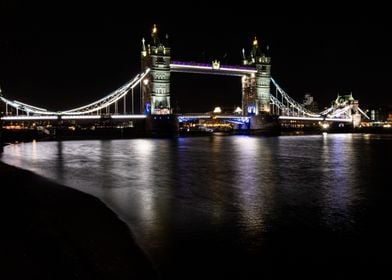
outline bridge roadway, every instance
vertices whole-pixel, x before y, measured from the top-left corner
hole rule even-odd
[[[3,121],[40,121],[61,120],[93,120],[108,119],[108,118],[112,119],[121,120],[138,119],[142,119],[146,118],[146,115],[138,114],[129,114],[127,115],[112,115],[108,116],[104,115],[56,115],[34,116],[21,115],[17,116],[4,116],[0,118]]]
[[[59,120],[57,121],[66,120],[103,120],[107,119],[120,120],[129,120],[144,119],[148,116],[141,114],[130,114],[126,115],[79,115],[75,116],[69,115],[57,115],[35,116],[20,115],[18,116],[4,116],[0,118],[3,121],[50,121]],[[190,120],[203,119],[211,119],[232,120],[237,122],[246,123],[250,122],[251,116],[216,114],[184,114],[182,115],[177,115],[178,121],[185,122]],[[288,120],[311,121],[317,121],[340,122],[352,122],[352,119],[340,118],[307,117],[287,116],[279,116],[279,120]]]

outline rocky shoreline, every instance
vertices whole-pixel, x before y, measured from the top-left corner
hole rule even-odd
[[[160,279],[159,274],[145,253],[136,243],[129,228],[108,208],[98,199],[67,187],[56,184],[31,172],[19,169],[0,162],[1,193],[1,217],[2,225],[0,247],[1,268],[0,279]]]

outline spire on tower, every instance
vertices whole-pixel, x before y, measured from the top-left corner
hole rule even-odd
[[[147,56],[147,52],[145,43],[145,39],[143,37],[142,39],[142,49],[141,53],[142,57],[146,57]]]
[[[151,37],[152,35],[154,45],[158,45],[159,44],[158,31],[156,24],[154,24],[153,27]]]
[[[146,51],[145,43],[145,39],[143,37],[142,40],[142,50],[145,51]]]
[[[165,43],[167,47],[168,45],[169,47],[169,36],[167,32],[165,36],[166,41]]]
[[[250,59],[254,62],[255,59],[259,56],[260,56],[260,50],[256,36],[255,35],[253,42],[253,46],[251,52],[251,58],[253,59]]]

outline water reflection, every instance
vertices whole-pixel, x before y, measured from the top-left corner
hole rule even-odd
[[[170,188],[168,183],[171,172],[171,157],[169,151],[170,142],[163,140],[154,140],[139,139],[131,141],[111,141],[111,146],[114,150],[120,148],[122,152],[108,152],[107,148],[103,149],[107,156],[111,167],[104,171],[107,178],[110,173],[110,185],[106,188],[103,199],[107,204],[111,205],[123,220],[130,224],[133,231],[139,241],[142,245],[155,246],[154,244],[162,244],[159,239],[165,237],[164,221],[166,220],[168,203],[166,199],[170,193]]]
[[[265,173],[269,168],[272,163],[269,148],[266,144],[266,140],[254,137],[248,137],[244,136],[242,137],[233,138],[233,155],[232,162],[235,168],[235,187],[237,191],[237,199],[239,208],[241,212],[242,222],[246,228],[247,234],[258,236],[262,232],[266,206],[266,197],[270,196],[265,192],[270,189],[268,177],[270,176]]]
[[[128,224],[140,243],[157,262],[164,262],[168,252],[176,252],[179,259],[185,252],[189,258],[195,252],[214,248],[218,251],[225,247],[235,249],[226,257],[237,261],[243,252],[263,254],[262,245],[269,232],[277,230],[286,237],[292,234],[285,229],[295,229],[306,236],[308,228],[320,228],[335,231],[351,231],[358,218],[355,214],[362,204],[366,187],[364,178],[369,186],[372,176],[381,177],[386,168],[378,168],[377,162],[368,161],[363,158],[370,159],[375,152],[374,141],[385,142],[383,152],[390,155],[390,138],[350,135],[336,135],[327,134],[312,136],[276,137],[267,138],[243,136],[164,139],[147,139],[88,141],[43,142],[6,146],[2,155],[2,161],[25,168],[64,184],[99,197]],[[372,175],[362,176],[364,170],[371,170]]]
[[[357,169],[359,151],[357,151],[352,134],[341,134],[343,135],[326,136],[323,140],[321,163],[322,176],[320,182],[320,186],[324,191],[323,193],[324,197],[323,206],[324,220],[327,226],[334,230],[342,230],[342,227],[349,227],[353,221],[353,217],[351,211],[352,207],[356,200],[356,187],[358,184],[358,174],[352,171]],[[349,228],[344,229],[349,231]]]
[[[55,163],[56,171],[56,181],[59,180],[64,183],[67,184],[66,179],[67,178],[66,176],[67,170],[64,169],[64,163],[63,150],[63,146],[62,141],[58,141],[57,144],[57,150],[55,154],[57,156],[53,161],[54,165]]]

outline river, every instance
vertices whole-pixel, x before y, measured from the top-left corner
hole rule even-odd
[[[277,279],[294,276],[310,279],[350,279],[366,275],[374,277],[388,271],[385,267],[392,264],[390,255],[391,245],[390,215],[392,211],[391,184],[392,135],[360,134],[324,134],[317,135],[267,137],[257,136],[233,136],[181,137],[169,139],[135,139],[22,143],[5,147],[0,159],[6,163],[30,170],[54,181],[98,197],[128,224],[137,241],[161,271],[163,279],[181,278],[186,279],[216,278],[254,279],[255,274],[260,279]]]

